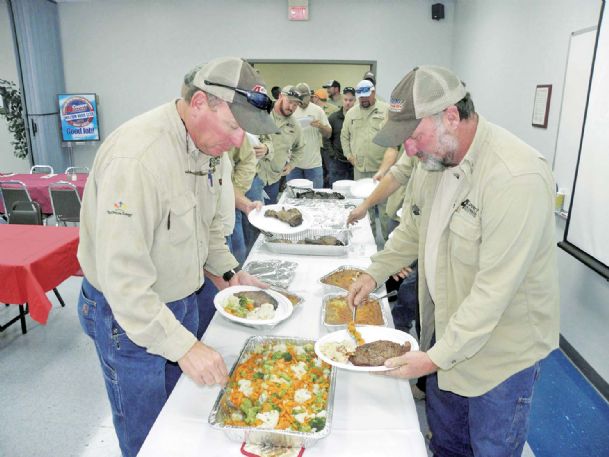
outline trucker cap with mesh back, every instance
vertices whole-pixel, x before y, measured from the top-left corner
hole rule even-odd
[[[388,147],[400,145],[410,137],[419,124],[422,118],[434,115],[455,104],[466,96],[466,89],[458,77],[448,69],[437,66],[421,66],[415,68],[404,77],[392,92],[389,105],[387,122],[373,140],[376,144]]]
[[[266,110],[255,107],[248,101],[248,97],[229,88],[205,83],[214,83],[237,88],[245,91],[266,94],[265,84],[254,68],[241,58],[235,57],[223,57],[214,59],[203,65],[196,71],[192,80],[192,84],[206,92],[215,96],[227,102],[232,113],[240,127],[253,134],[260,134],[277,133],[278,129]]]

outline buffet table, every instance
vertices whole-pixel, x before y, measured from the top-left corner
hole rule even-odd
[[[365,456],[427,456],[424,439],[421,433],[414,402],[408,381],[338,369],[331,431],[330,435],[304,451],[303,457],[332,456],[358,457]],[[246,340],[253,335],[279,335],[317,339],[328,332],[321,322],[320,312],[324,290],[318,279],[325,274],[343,265],[366,267],[376,249],[369,222],[366,218],[354,227],[352,245],[347,256],[335,257],[280,255],[271,253],[259,238],[247,261],[277,259],[298,262],[294,279],[288,290],[304,297],[304,302],[296,307],[291,317],[270,331],[260,331],[229,322],[217,313],[201,340],[221,353],[229,370],[237,358]],[[207,422],[220,388],[199,386],[186,376],[182,376],[150,432],[138,456],[194,456],[240,456],[241,443],[230,441],[222,431],[213,429]],[[383,306],[389,307],[385,298]],[[386,309],[389,319],[392,314]]]

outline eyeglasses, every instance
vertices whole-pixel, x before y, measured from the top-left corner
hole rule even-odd
[[[343,94],[352,93],[350,94],[355,95],[355,88],[348,86],[350,87],[345,87],[343,90]]]
[[[372,91],[372,88],[370,87],[363,87],[355,89],[356,94],[360,95],[366,93],[368,93]]]
[[[206,85],[222,87],[225,88],[230,89],[241,95],[245,96],[248,103],[260,110],[264,110],[268,113],[270,113],[273,107],[273,103],[271,99],[265,94],[261,92],[256,92],[214,82],[211,82],[207,80],[203,80]]]
[[[280,92],[290,97],[293,97],[299,99],[297,100],[302,101],[303,97],[303,94],[295,90],[291,89],[289,90]]]

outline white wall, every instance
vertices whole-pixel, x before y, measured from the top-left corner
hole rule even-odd
[[[94,91],[99,94],[102,137],[129,118],[175,97],[178,92],[182,76],[193,66],[214,57],[232,55],[255,59],[315,59],[378,60],[378,92],[387,99],[393,87],[411,67],[422,62],[450,65],[454,2],[446,2],[447,19],[438,22],[431,19],[429,0],[386,0],[379,2],[364,0],[311,0],[309,22],[291,22],[287,20],[287,2],[283,0],[149,0],[145,2],[126,0],[119,2],[59,3],[59,13],[67,91]],[[91,164],[95,147],[74,147],[74,164]]]
[[[570,33],[597,24],[600,12],[601,0],[458,0],[455,10],[455,34],[453,57],[455,71],[467,82],[479,112],[492,121],[507,128],[540,151],[551,163],[554,155]],[[561,290],[561,333],[604,379],[609,381],[609,366],[604,349],[609,346],[609,337],[606,329],[609,322],[609,286],[605,280],[557,247]],[[534,89],[537,84],[553,84],[553,90],[547,130],[531,127]],[[563,240],[564,222],[559,219],[557,223],[557,240]]]
[[[17,70],[14,51],[13,41],[6,0],[0,0],[0,78],[14,82],[19,86]],[[5,117],[0,117],[0,171],[24,172],[29,171],[30,163],[28,159],[20,159],[14,156],[12,142],[12,135],[8,130],[8,125]]]

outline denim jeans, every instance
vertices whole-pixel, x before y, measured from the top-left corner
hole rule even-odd
[[[333,183],[339,180],[354,180],[353,167],[350,162],[342,162],[332,158],[330,158],[327,164],[328,168],[329,176],[329,182],[330,188]]]
[[[148,353],[146,349],[133,343],[114,318],[112,311],[102,292],[94,288],[84,277],[78,304],[78,313],[81,326],[87,335],[93,339],[101,367],[112,411],[114,425],[123,457],[135,457],[142,445],[148,433],[179,378],[182,372],[177,363],[171,362],[160,356]],[[198,322],[198,314],[194,292],[186,298],[168,303],[168,307],[180,322],[195,335]]]
[[[215,314],[216,310],[213,300],[218,291],[215,285],[210,280],[206,280],[204,284],[196,293],[198,312],[198,329],[196,335],[198,340],[200,340],[208,327]]]
[[[247,250],[245,242],[244,232],[243,225],[242,221],[244,217],[247,218],[241,210],[235,209],[235,224],[233,233],[230,238],[230,242],[229,246],[232,253],[235,257],[241,266],[245,260],[247,256]]]
[[[313,181],[313,188],[318,189],[323,188],[323,167],[315,167],[317,168],[306,169],[298,168],[294,168],[287,176],[287,180],[298,179],[307,179]]]
[[[401,283],[398,289],[398,294],[396,303],[391,311],[395,326],[395,328],[407,332],[412,328],[412,323],[415,319],[415,311],[418,306],[417,281],[418,275],[417,260],[410,265],[412,271]]]
[[[475,397],[465,397],[439,389],[435,373],[427,376],[426,407],[428,421],[432,435],[430,447],[435,457],[520,457],[528,434],[528,421],[534,385],[539,375],[539,362],[515,374],[485,394]]]
[[[245,195],[252,201],[263,201],[263,190],[267,194],[269,198],[264,198],[264,203],[265,205],[277,203],[277,196],[279,192],[280,181],[270,185],[265,186],[262,180],[257,176],[255,176],[250,189]],[[246,248],[246,258],[251,250],[259,234],[259,230],[250,224],[247,217],[242,217],[243,234]]]

